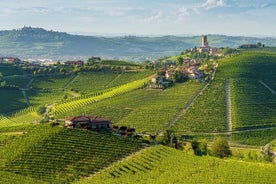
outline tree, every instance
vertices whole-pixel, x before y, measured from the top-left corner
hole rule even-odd
[[[219,137],[220,138],[216,138],[216,140],[214,142],[212,150],[212,155],[216,156],[220,158],[222,158],[227,157],[231,155],[231,151],[228,143],[226,139]]]
[[[185,59],[181,56],[178,56],[176,60],[176,64],[179,66],[181,66],[183,64],[184,60]]]
[[[266,144],[265,146],[261,148],[261,154],[264,160],[270,162],[272,162],[275,156],[274,152],[269,144]]]
[[[91,56],[93,57],[88,58],[87,63],[87,65],[91,65],[90,66],[95,64],[101,61],[101,58],[99,57],[95,57]]]
[[[177,70],[177,71],[174,72],[172,76],[172,79],[173,83],[180,82],[182,81],[182,76],[181,72]]]
[[[3,78],[3,75],[0,71],[0,82]]]
[[[198,156],[207,155],[207,141],[205,140],[197,141],[199,140],[193,139],[191,143],[192,147],[193,150],[195,155],[200,155]]]
[[[178,140],[176,136],[175,135],[173,130],[168,129],[168,131],[167,129],[165,133],[164,131],[164,133],[161,140],[160,141],[161,143],[165,145],[169,145],[171,147],[178,149]]]

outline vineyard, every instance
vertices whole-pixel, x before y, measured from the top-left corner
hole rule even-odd
[[[21,75],[25,73],[19,68],[20,67],[13,66],[9,64],[0,63],[0,72],[5,76]]]
[[[1,103],[0,110],[0,114],[8,113],[12,111],[17,111],[15,110],[21,109],[27,107],[27,104],[23,96],[21,91],[20,90],[12,89],[0,89],[0,99]]]
[[[15,138],[12,142],[2,147],[0,153],[1,157],[0,166],[2,170],[10,174],[1,176],[0,183],[11,178],[10,183],[12,180],[12,173],[21,176],[27,176],[42,181],[53,183],[66,183],[80,177],[86,176],[97,171],[115,160],[119,159],[123,156],[128,154],[141,148],[141,144],[134,140],[118,137],[110,134],[100,133],[82,130],[78,130],[56,127],[52,127],[47,124],[33,126],[26,130],[26,133],[19,138]],[[22,177],[22,184],[26,180]]]
[[[84,184],[93,183],[112,183],[166,183],[234,183],[270,184],[275,183],[276,179],[275,173],[276,169],[275,165],[269,164],[263,164],[248,162],[241,162],[229,159],[223,160],[216,158],[207,156],[205,157],[200,157],[186,154],[180,151],[170,148],[162,146],[154,146],[132,156],[128,159],[114,163],[110,167],[99,172],[85,179],[82,179],[74,183]]]
[[[144,87],[145,83],[149,80],[149,77],[146,78],[138,80],[122,85],[118,87],[112,88],[103,92],[99,93],[96,93],[91,96],[87,97],[86,96],[83,98],[73,99],[70,101],[66,101],[66,102],[55,105],[52,109],[52,113],[56,116],[62,113],[69,111],[88,105],[92,103],[122,94],[137,89]]]
[[[130,70],[81,72],[67,75],[27,75],[20,68],[9,65],[0,64],[0,71],[5,75],[5,81],[13,88],[0,88],[0,183],[104,183],[150,183],[275,183],[275,164],[252,162],[230,158],[220,159],[209,156],[198,157],[167,147],[159,145],[150,146],[148,139],[141,140],[149,134],[155,135],[159,138],[169,129],[182,141],[179,137],[205,138],[212,143],[215,137],[221,136],[227,139],[231,145],[237,145],[244,149],[251,145],[257,152],[260,147],[270,143],[275,147],[276,133],[276,59],[276,53],[256,50],[249,52],[245,52],[219,60],[214,80],[208,81],[189,81],[175,84],[165,90],[145,88],[146,84],[156,72],[147,70]],[[107,133],[77,129],[68,129],[63,127],[64,118],[72,117],[80,115],[94,116],[110,119],[113,125],[131,127],[135,128],[138,138],[127,138]],[[104,61],[108,66],[115,63],[111,61]],[[48,120],[54,119],[51,126]]]
[[[33,88],[44,89],[61,89],[65,86],[76,76],[74,75],[66,76],[60,75],[62,76],[56,75],[57,76],[53,75],[55,76],[40,76],[36,77],[33,83],[32,82],[32,86]]]
[[[11,114],[8,116],[0,115],[0,128],[5,128],[17,126],[26,125],[35,124],[39,123],[42,118],[37,112],[36,113],[37,108],[32,106],[27,108],[14,112],[16,113]]]
[[[236,57],[231,57],[222,61],[220,65],[219,69],[217,73],[217,78],[226,79],[230,79],[231,90],[232,98],[231,100],[232,104],[232,110],[233,128],[235,129],[252,128],[257,127],[276,126],[276,97],[272,90],[275,89],[275,81],[276,79],[274,74],[276,70],[276,65],[275,60],[276,56],[275,53],[261,52],[248,52]],[[266,82],[262,84],[263,80]],[[267,89],[270,88],[271,90]]]
[[[226,101],[225,86],[225,82],[221,80],[214,80],[208,87],[198,98],[192,106],[187,112],[180,117],[173,128],[180,134],[186,133],[197,132],[218,132],[226,130]]]
[[[71,82],[67,87],[67,89],[73,90],[79,92],[83,94],[91,94],[91,93],[107,89],[113,87],[114,87],[126,84],[130,82],[144,78],[149,76],[153,74],[154,73],[146,71],[144,72],[92,72],[80,74],[76,77],[77,78]]]
[[[141,132],[149,132],[154,133],[157,131],[163,130],[169,127],[170,123],[174,118],[190,101],[202,87],[203,83],[193,82],[189,82],[184,84],[179,84],[160,93],[157,93],[154,95],[149,96],[147,101],[143,102],[142,101],[143,105],[136,104],[138,107],[134,109],[130,114],[117,123],[120,125],[127,125],[132,127],[136,127]],[[144,101],[143,99],[140,100]]]

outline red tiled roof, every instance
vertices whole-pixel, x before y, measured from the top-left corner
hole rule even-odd
[[[90,116],[92,117],[86,116],[77,116],[75,117],[65,118],[65,120],[70,121],[74,123],[81,122],[88,122],[94,124],[99,124],[110,123],[110,119],[96,117]]]

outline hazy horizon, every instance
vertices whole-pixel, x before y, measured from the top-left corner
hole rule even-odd
[[[46,1],[40,0],[26,0],[22,2],[15,0],[0,2],[1,10],[0,22],[1,20],[0,30],[5,30],[18,29],[25,26],[38,27],[49,30],[81,35],[120,35],[149,35],[153,36],[174,35],[187,35],[216,34],[232,36],[242,36],[275,37],[276,28],[273,15],[276,9],[276,2],[273,0],[245,0],[241,1],[233,0],[163,0],[156,1],[136,0],[129,1],[125,0],[95,0],[91,1],[87,0],[80,1],[74,0],[50,0]]]

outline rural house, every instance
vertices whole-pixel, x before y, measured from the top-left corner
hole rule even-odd
[[[65,125],[69,128],[79,128],[94,129],[105,128],[109,128],[111,127],[111,123],[109,119],[101,118],[97,117],[81,116],[77,116],[75,117],[66,118],[65,121]]]

